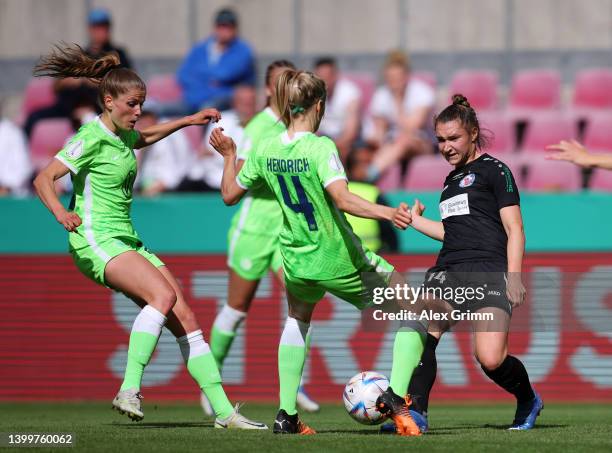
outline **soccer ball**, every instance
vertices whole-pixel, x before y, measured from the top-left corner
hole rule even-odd
[[[385,419],[384,415],[377,411],[376,406],[376,400],[389,386],[389,382],[386,376],[372,370],[359,373],[352,377],[346,385],[343,395],[343,399],[345,407],[348,413],[353,419],[362,424],[370,425],[379,424]]]

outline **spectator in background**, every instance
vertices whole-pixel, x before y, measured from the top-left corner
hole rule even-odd
[[[136,183],[142,196],[156,196],[163,192],[175,190],[186,176],[195,159],[195,154],[184,131],[178,130],[172,134],[150,146],[137,151],[139,171]],[[137,123],[137,129],[146,129],[158,123],[159,119],[154,111],[154,103],[147,101],[143,106],[142,114]]]
[[[316,60],[314,67],[314,73],[326,83],[327,95],[324,117],[319,128],[319,134],[328,136],[334,141],[339,151],[340,157],[344,162],[358,136],[360,124],[360,111],[361,93],[358,86],[351,81],[340,76],[335,59],[328,57],[323,57]]]
[[[83,116],[91,118],[93,114],[102,112],[97,103],[97,89],[89,80],[82,78],[65,78],[54,81],[54,89],[56,93],[56,104],[40,109],[31,113],[26,120],[24,130],[29,139],[36,123],[42,119],[53,118],[69,118],[73,123],[75,130],[83,123]],[[131,64],[125,50],[114,46],[111,42],[111,15],[106,9],[92,9],[88,16],[88,24],[89,42],[85,52],[94,58],[100,58],[103,54],[113,51],[119,55],[121,67],[131,68]]]
[[[24,195],[28,193],[28,187],[33,170],[29,158],[29,154],[26,140],[22,130],[8,119],[1,116],[0,112],[0,196],[11,195]]]
[[[234,88],[239,85],[255,85],[255,63],[253,53],[249,45],[238,37],[238,17],[232,9],[224,8],[216,14],[214,32],[210,37],[194,46],[183,62],[177,73],[177,79],[183,91],[184,108],[190,111],[197,111],[202,105],[213,106],[220,110],[228,109],[231,101]]]
[[[224,161],[222,156],[213,150],[209,142],[212,128],[208,128],[203,140],[199,154],[192,163],[186,178],[177,189],[181,191],[216,191],[220,190]],[[240,146],[243,136],[244,128],[248,122],[256,114],[256,91],[252,86],[244,85],[235,88],[232,100],[231,110],[221,112],[222,119],[215,125],[224,129],[224,134],[229,136]]]
[[[408,56],[400,51],[393,51],[387,57],[384,69],[384,78],[385,84],[376,90],[371,101],[368,118],[364,133],[365,139],[373,148],[377,149],[370,171],[370,179],[376,179],[385,169],[401,160],[407,163],[411,157],[416,155],[431,154],[435,151],[435,138],[429,123],[435,103],[435,92],[429,85],[417,79],[411,77],[411,70]]]
[[[372,151],[366,147],[360,147],[351,151],[347,156],[345,168],[349,181],[348,185],[349,191],[373,203],[389,206],[387,201],[380,192],[378,188],[367,180],[368,172],[373,156]],[[387,221],[359,218],[346,213],[346,217],[354,232],[368,249],[374,252],[386,253],[398,251],[398,238],[391,224]]]

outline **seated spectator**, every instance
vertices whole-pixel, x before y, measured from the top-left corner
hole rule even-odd
[[[0,196],[9,195],[24,195],[28,193],[28,188],[33,169],[30,162],[27,144],[25,137],[21,129],[6,118],[0,117]]]
[[[56,104],[40,109],[31,113],[26,120],[24,130],[28,138],[30,137],[34,126],[39,120],[49,118],[67,118],[75,122],[75,128],[78,128],[78,120],[82,115],[82,108],[86,107],[89,111],[93,105],[99,114],[98,97],[98,90],[89,80],[82,78],[67,78],[63,79],[56,79],[54,83],[54,89],[56,93]],[[102,54],[113,51],[117,52],[124,67],[132,67],[127,55],[123,49],[114,46],[111,42],[111,17],[107,10],[101,9],[92,9],[88,17],[88,25],[89,41],[86,51],[92,58],[99,58]],[[75,109],[80,111],[75,113]]]
[[[346,173],[349,180],[348,188],[352,192],[371,202],[385,205],[389,205],[377,187],[368,181],[368,171],[372,162],[373,154],[371,150],[366,147],[361,147],[353,150],[348,154],[345,166]],[[390,222],[361,218],[346,214],[346,216],[354,232],[363,242],[366,247],[374,252],[396,252],[398,249],[398,238]]]
[[[224,129],[224,134],[231,137],[239,148],[242,140],[244,128],[248,122],[256,114],[256,92],[253,87],[244,85],[236,88],[233,95],[231,110],[221,112],[222,120],[208,128],[202,142],[199,154],[191,165],[187,177],[180,185],[178,191],[220,191],[224,161],[222,156],[213,149],[209,142],[211,131],[218,126]]]
[[[137,156],[139,169],[136,184],[142,196],[156,196],[163,192],[175,190],[186,176],[196,158],[184,130],[179,130],[149,147],[137,150]],[[143,129],[158,123],[159,119],[155,113],[152,102],[145,102],[141,116],[137,124],[137,129]]]
[[[416,155],[429,154],[435,152],[435,139],[431,125],[431,119],[432,111],[435,105],[435,91],[425,83],[417,79],[410,77],[410,66],[408,57],[403,52],[393,51],[388,55],[384,68],[384,78],[385,84],[377,89],[372,98],[364,133],[364,138],[369,144],[377,149],[372,165],[370,178],[375,179],[388,167],[399,161],[408,162],[410,158]]]
[[[340,76],[335,59],[328,57],[322,57],[315,62],[314,73],[325,82],[327,90],[325,113],[319,128],[319,134],[330,137],[335,143],[344,162],[359,133],[361,92],[356,84],[349,80]]]
[[[234,88],[239,85],[255,85],[255,63],[253,53],[249,45],[238,37],[238,19],[233,10],[225,8],[219,11],[216,16],[214,32],[211,36],[193,47],[179,69],[177,75],[177,79],[183,91],[183,108],[190,112],[196,111],[203,107],[215,107],[220,110],[229,109]],[[173,112],[168,114],[177,114]]]

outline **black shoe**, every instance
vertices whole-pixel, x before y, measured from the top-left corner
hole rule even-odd
[[[300,420],[297,413],[293,415],[288,415],[285,410],[281,409],[278,413],[274,422],[273,433],[278,434],[298,434],[307,435],[314,434],[317,432],[305,424]]]
[[[388,389],[377,398],[376,405],[377,410],[384,415],[391,418],[395,425],[397,434],[405,436],[417,436],[421,435],[421,431],[414,421],[410,413],[409,408],[411,403],[409,395],[405,398],[395,394],[390,386]]]

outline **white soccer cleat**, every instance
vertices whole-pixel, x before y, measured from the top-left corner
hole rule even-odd
[[[215,414],[211,404],[204,392],[200,392],[200,404],[206,416],[214,416]]]
[[[226,429],[234,429],[257,430],[266,430],[269,428],[265,424],[258,422],[250,420],[239,413],[240,403],[235,406],[233,413],[225,419],[217,418],[214,425],[215,428]]]
[[[139,391],[134,388],[121,391],[118,392],[112,403],[112,408],[116,410],[121,414],[126,414],[132,421],[140,421],[145,417],[141,409],[141,399],[143,398]]]
[[[307,412],[317,412],[321,409],[318,403],[311,399],[302,386],[300,386],[297,396],[297,405],[303,410]]]

